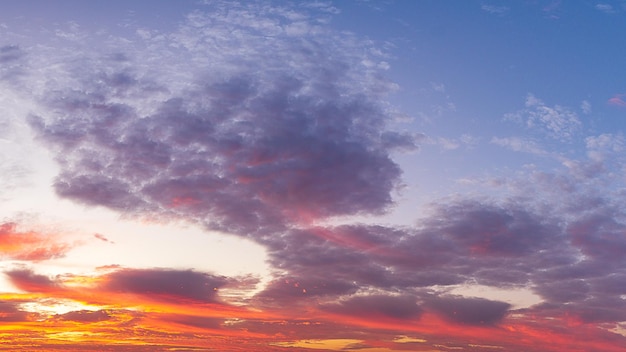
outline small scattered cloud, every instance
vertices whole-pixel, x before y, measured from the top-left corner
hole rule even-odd
[[[498,137],[493,137],[490,143],[497,145],[502,146],[514,151],[521,152],[525,152],[538,155],[546,155],[547,153],[536,141],[522,138],[520,137],[506,137],[502,138]]]
[[[503,15],[509,12],[510,8],[506,6],[501,6],[484,4],[480,6],[482,10],[495,15]]]
[[[577,114],[571,109],[559,105],[549,106],[532,94],[528,94],[525,103],[526,108],[512,113],[505,114],[504,119],[509,120],[516,121],[523,124],[530,129],[539,131],[546,135],[558,140],[565,141],[570,141],[573,137],[579,133],[582,128],[582,123]]]
[[[494,325],[501,321],[505,316],[511,305],[504,302],[488,300],[481,298],[471,298],[451,296],[439,296],[426,300],[426,307],[433,310],[444,317],[444,318],[456,323],[471,325]]]
[[[93,237],[101,241],[113,244],[116,243],[110,240],[105,236],[104,235],[99,233],[95,233]]]
[[[542,10],[548,17],[548,18],[556,20],[560,19],[559,10],[561,9],[562,1],[560,0],[551,0],[547,5],[543,6]]]
[[[21,230],[17,223],[11,222],[0,223],[0,257],[7,259],[25,261],[41,261],[64,257],[69,250],[74,246],[70,243],[64,242],[59,236],[52,234],[39,233],[34,231]]]
[[[583,113],[586,114],[590,114],[592,111],[592,106],[590,102],[586,100],[583,100],[580,107]]]
[[[608,104],[613,106],[622,107],[626,107],[626,94],[620,93],[621,94],[616,94],[608,100]]]
[[[591,161],[598,163],[604,163],[609,159],[618,163],[622,161],[621,155],[625,148],[626,142],[622,134],[612,134],[607,133],[599,135],[586,137],[585,141],[587,151],[587,155]]]
[[[608,14],[612,14],[616,12],[616,11],[612,5],[604,3],[600,3],[595,5],[595,9]]]
[[[436,92],[444,93],[446,88],[445,89],[445,84],[441,83],[439,83],[431,82],[431,88]]]
[[[460,148],[473,148],[479,143],[480,139],[477,137],[468,134],[464,134],[457,138],[441,137],[434,137],[424,136],[424,144],[434,145],[438,146],[444,150],[448,151],[452,150],[456,150]]]

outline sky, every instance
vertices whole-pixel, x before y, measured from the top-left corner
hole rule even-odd
[[[424,352],[445,351],[549,351],[598,352],[623,351],[626,344],[626,87],[626,40],[626,0],[436,1],[53,1],[0,1],[0,351],[294,351]]]

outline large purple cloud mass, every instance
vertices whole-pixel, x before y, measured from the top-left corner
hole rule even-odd
[[[29,122],[42,139],[58,152],[61,171],[54,186],[60,196],[129,213],[151,212],[178,215],[237,233],[257,232],[266,228],[276,228],[288,222],[304,222],[321,217],[366,213],[380,213],[392,204],[390,193],[399,182],[400,169],[388,154],[394,148],[415,148],[413,137],[386,130],[385,125],[391,118],[383,99],[393,88],[369,62],[377,58],[372,49],[352,36],[339,36],[307,17],[293,22],[289,16],[299,16],[289,11],[252,5],[229,8],[216,7],[206,13],[193,13],[175,33],[154,34],[139,32],[131,44],[145,49],[121,52],[112,44],[88,55],[71,53],[52,59],[72,79],[61,87],[46,88],[40,93],[47,113],[30,116]]]

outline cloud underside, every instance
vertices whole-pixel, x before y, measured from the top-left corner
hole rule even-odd
[[[84,204],[109,208],[127,216],[181,220],[251,239],[265,246],[276,277],[258,292],[251,278],[230,278],[189,270],[120,268],[89,278],[48,277],[24,268],[5,273],[12,284],[24,292],[0,304],[0,319],[13,322],[53,322],[67,331],[85,332],[81,343],[90,343],[85,325],[97,325],[105,334],[145,332],[147,341],[176,348],[178,342],[168,342],[168,331],[182,331],[177,337],[184,346],[194,346],[192,335],[208,338],[215,333],[241,338],[248,350],[263,350],[254,343],[329,337],[361,339],[365,328],[391,343],[398,334],[418,334],[432,341],[491,341],[512,350],[561,350],[582,344],[590,351],[611,351],[624,338],[608,330],[626,319],[625,214],[615,195],[597,192],[596,184],[577,185],[572,174],[532,174],[532,180],[513,183],[519,193],[531,189],[538,197],[462,198],[438,203],[413,227],[352,224],[337,226],[320,225],[323,221],[346,215],[381,215],[394,205],[392,193],[401,186],[401,170],[391,157],[394,150],[417,149],[415,137],[388,129],[394,116],[385,99],[396,87],[384,78],[384,56],[370,43],[351,34],[335,32],[306,12],[256,5],[214,5],[209,12],[193,12],[175,31],[168,33],[141,28],[127,38],[76,31],[52,38],[51,45],[25,48],[15,45],[0,47],[1,79],[3,86],[34,97],[36,106],[26,119],[37,139],[53,152],[60,169],[53,186],[58,196]],[[575,112],[559,106],[551,107],[529,94],[525,109],[509,116],[557,140],[569,142],[583,128]],[[32,262],[60,257],[72,247],[5,224],[0,229],[0,240],[5,258]],[[461,285],[479,285],[510,289],[530,289],[542,298],[543,303],[520,311],[501,301],[455,295],[450,290]],[[45,317],[21,306],[24,299],[41,299],[39,295],[100,306],[99,310],[79,310]],[[589,148],[599,151],[621,147],[618,136],[587,138]],[[492,143],[541,154],[539,147],[517,139],[492,139]],[[581,324],[580,335],[572,337],[553,321]],[[532,339],[553,343],[552,347],[523,342]],[[506,9],[483,7],[487,11],[504,15]],[[247,297],[234,301],[231,296],[244,292]]]

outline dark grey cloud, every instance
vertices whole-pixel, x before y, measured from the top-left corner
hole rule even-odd
[[[409,319],[418,317],[422,311],[418,305],[416,297],[412,296],[397,296],[375,295],[369,295],[367,296],[354,296],[344,301],[322,305],[321,309],[331,312],[357,317],[370,319],[383,318]]]
[[[59,286],[57,282],[44,275],[37,274],[31,270],[27,269],[17,269],[4,272],[9,279],[10,282],[20,289],[29,292],[47,292],[56,290]]]
[[[106,291],[138,294],[151,296],[151,298],[171,300],[177,300],[186,299],[209,302],[214,302],[218,300],[218,289],[229,283],[229,280],[223,277],[187,270],[155,269],[121,269],[106,275],[100,289]]]
[[[111,317],[107,311],[105,310],[89,311],[91,310],[81,310],[77,311],[72,311],[67,313],[61,314],[57,314],[52,318],[65,321],[73,321],[81,323],[91,323],[109,320]]]
[[[507,311],[510,307],[510,304],[503,302],[495,301],[479,298],[472,298],[448,296],[439,296],[427,300],[425,306],[453,322],[458,323],[472,325],[492,325],[497,323],[503,319],[507,313]]]

